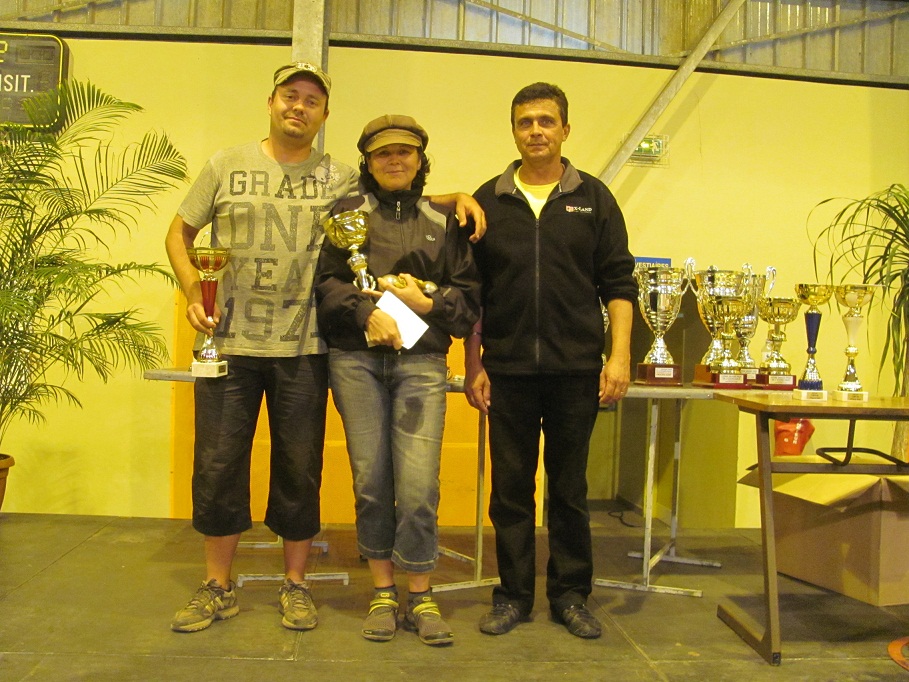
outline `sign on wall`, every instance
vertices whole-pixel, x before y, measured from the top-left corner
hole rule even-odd
[[[0,33],[0,123],[12,123],[27,124],[29,121],[22,106],[24,100],[37,94],[56,88],[65,77],[68,61],[66,45],[54,35]]]

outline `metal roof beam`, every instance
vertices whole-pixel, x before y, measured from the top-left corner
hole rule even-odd
[[[735,16],[746,0],[729,0],[726,6],[709,27],[695,48],[668,81],[649,108],[600,174],[600,179],[607,185],[612,181],[648,132],[663,113],[728,24]]]

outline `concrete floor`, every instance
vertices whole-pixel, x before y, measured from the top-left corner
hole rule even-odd
[[[401,630],[391,643],[368,642],[357,634],[371,590],[365,565],[358,559],[352,527],[327,527],[320,538],[329,542],[327,554],[314,554],[311,571],[349,571],[351,583],[314,583],[314,595],[320,611],[320,627],[304,634],[288,631],[279,624],[276,583],[248,583],[239,590],[241,615],[194,634],[171,633],[168,621],[201,581],[201,541],[185,520],[15,514],[0,514],[0,681],[247,680],[357,680],[500,681],[525,680],[747,680],[900,680],[909,676],[887,657],[887,643],[909,633],[909,605],[881,609],[789,579],[781,578],[783,665],[771,668],[716,617],[716,602],[727,597],[756,612],[761,581],[758,536],[754,531],[684,532],[680,544],[680,554],[721,561],[722,569],[665,564],[657,568],[654,583],[704,589],[703,599],[596,587],[588,605],[604,622],[604,637],[593,641],[578,640],[549,620],[546,601],[538,599],[533,621],[500,638],[481,635],[476,624],[491,600],[489,586],[441,593],[436,596],[457,637],[454,646],[438,650],[421,644],[413,634]],[[594,515],[596,577],[632,580],[641,563],[624,555],[640,545],[639,517],[626,511],[623,522],[602,512]],[[281,569],[280,549],[241,549],[235,568],[239,573],[272,573]],[[470,566],[443,556],[434,582],[470,580]],[[470,529],[443,529],[442,545],[473,555]],[[491,531],[486,537],[485,576],[495,576]],[[538,573],[545,564],[545,536],[539,540]],[[268,532],[258,528],[248,535],[268,541]]]

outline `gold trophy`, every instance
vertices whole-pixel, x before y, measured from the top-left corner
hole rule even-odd
[[[771,294],[775,281],[776,269],[772,266],[768,266],[764,275],[752,274],[745,290],[745,313],[733,322],[734,329],[739,345],[739,351],[736,357],[741,371],[745,376],[746,382],[750,384],[755,382],[758,371],[758,365],[750,353],[749,346],[755,334],[759,317],[758,310],[758,301],[765,296],[764,290],[768,281],[770,285],[766,295]]]
[[[695,294],[701,319],[711,336],[711,344],[701,361],[695,368],[693,384],[704,386],[734,388],[745,388],[745,377],[731,353],[731,341],[734,336],[731,326],[735,317],[744,314],[744,295],[749,273],[743,270],[720,270],[713,266],[701,271],[694,270],[694,259],[688,258],[685,265],[690,287]],[[724,318],[718,319],[715,314],[721,314]]]
[[[795,298],[764,297],[758,301],[759,317],[773,327],[768,332],[768,344],[771,350],[763,361],[758,373],[756,381],[758,386],[765,389],[790,390],[795,386],[796,378],[791,372],[791,365],[782,355],[780,349],[787,336],[782,328],[796,318],[801,304],[799,300]]]
[[[334,216],[329,216],[324,225],[326,235],[332,244],[339,248],[349,250],[352,256],[346,261],[355,276],[354,284],[361,290],[376,291],[376,282],[374,278],[368,271],[368,266],[366,256],[359,253],[359,249],[366,241],[369,225],[369,217],[367,212],[358,210],[341,212]]]
[[[405,279],[399,275],[389,274],[379,278],[388,286],[393,286],[397,288],[403,288],[407,287]],[[425,295],[429,296],[439,290],[438,287],[433,281],[425,281],[414,277],[416,284],[422,291]]]
[[[802,283],[795,286],[796,295],[801,302],[809,307],[804,314],[808,345],[807,349],[808,357],[805,369],[793,394],[797,398],[803,400],[827,400],[827,393],[823,388],[823,382],[816,365],[815,355],[817,350],[817,339],[822,318],[822,314],[818,306],[827,303],[833,293],[833,286],[814,283]]]
[[[203,306],[206,317],[209,321],[213,321],[218,281],[215,274],[227,265],[230,255],[230,249],[217,247],[191,247],[186,250],[191,263],[201,274],[200,284],[203,300]],[[191,365],[191,376],[213,378],[227,375],[227,362],[223,360],[214,342],[214,334],[206,335],[202,346]]]
[[[682,296],[686,288],[686,271],[681,268],[674,268],[663,266],[652,266],[641,263],[633,271],[639,287],[638,303],[643,317],[655,337],[653,344],[642,362],[637,365],[636,383],[656,385],[682,385],[681,366],[675,362],[667,347],[663,338],[665,334],[677,318],[679,312]]]
[[[842,315],[847,335],[847,345],[845,352],[847,359],[847,366],[843,380],[838,386],[838,390],[834,392],[834,399],[844,401],[868,401],[869,392],[863,390],[857,375],[854,360],[858,353],[857,342],[858,333],[864,319],[861,308],[871,302],[875,289],[875,285],[861,284],[844,284],[833,287],[836,299],[840,306],[847,308],[847,312]]]

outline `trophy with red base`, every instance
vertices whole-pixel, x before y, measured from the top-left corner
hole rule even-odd
[[[187,249],[187,253],[192,264],[202,274],[200,283],[202,294],[204,311],[208,320],[213,322],[215,304],[218,282],[215,274],[227,265],[230,254],[230,248],[208,247],[192,247]],[[195,377],[217,378],[227,374],[227,362],[223,360],[215,344],[213,334],[206,336],[201,349],[196,353],[196,357],[191,366],[191,374]]]
[[[682,296],[686,288],[686,271],[681,268],[676,268],[638,264],[634,272],[639,288],[638,302],[643,318],[655,336],[654,342],[642,362],[637,365],[636,383],[655,385],[682,385],[681,366],[675,362],[663,338],[665,334],[678,317]]]

